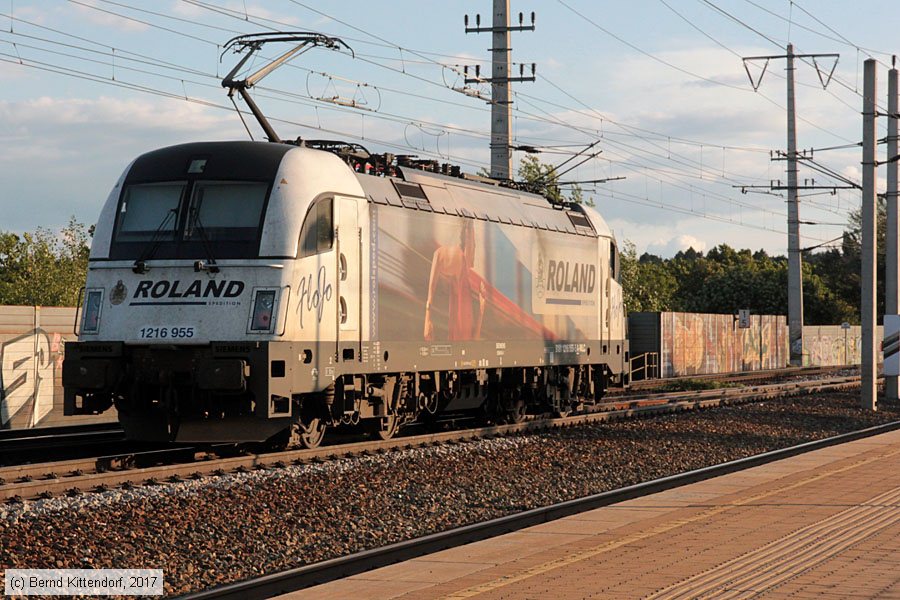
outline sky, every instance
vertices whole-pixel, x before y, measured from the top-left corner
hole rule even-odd
[[[112,185],[134,157],[156,148],[190,141],[250,139],[219,81],[242,57],[222,48],[236,35],[269,31],[314,31],[342,38],[354,53],[313,48],[261,81],[253,95],[282,138],[337,139],[363,144],[372,152],[394,152],[454,163],[471,173],[489,165],[490,87],[462,82],[461,66],[481,64],[482,73],[490,73],[490,34],[465,33],[463,15],[490,23],[491,1],[398,1],[377,5],[362,1],[255,0],[0,0],[0,231],[23,232],[64,226],[71,217],[93,224]],[[802,162],[799,181],[823,187],[861,183],[862,71],[865,59],[877,59],[879,106],[887,112],[887,71],[899,50],[900,11],[888,0],[617,0],[511,0],[513,19],[536,12],[535,31],[512,32],[512,62],[536,67],[536,81],[513,83],[513,146],[534,146],[541,161],[558,165],[597,140],[591,152],[602,151],[562,177],[564,181],[614,180],[581,186],[621,240],[633,243],[638,251],[670,256],[691,246],[703,252],[721,244],[784,255],[787,243],[786,197],[768,186],[786,179],[786,163],[769,157],[786,149],[786,61],[750,61],[747,67],[759,86],[755,92],[741,57],[783,55],[789,41],[797,54],[840,54],[833,76],[824,90],[834,58],[824,57],[796,62],[798,148],[812,151],[812,162]],[[860,204],[857,189],[805,190],[800,202],[802,247],[826,247],[845,227],[848,213]],[[250,116],[247,123],[254,140],[264,136]],[[887,118],[878,118],[878,137],[886,135]],[[282,48],[271,44],[262,53],[274,57]],[[878,174],[879,190],[885,189],[884,168]],[[563,169],[583,161],[586,155],[569,161]],[[514,165],[525,155],[516,150]]]

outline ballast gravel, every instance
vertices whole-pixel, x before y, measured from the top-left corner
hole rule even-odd
[[[181,594],[286,569],[528,509],[617,488],[898,419],[900,407],[882,405],[875,414],[858,409],[858,394],[851,391],[619,422],[582,425],[561,430],[422,449],[400,450],[377,455],[132,489],[0,506],[0,568],[163,568],[166,595]]]

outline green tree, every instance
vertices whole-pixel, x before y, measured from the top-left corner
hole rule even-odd
[[[58,233],[45,228],[38,228],[35,232],[19,235],[7,232],[0,232],[0,304],[58,306],[76,306],[80,289],[84,286],[89,252],[88,235],[84,225],[73,219]]]
[[[808,260],[816,262],[816,271],[840,300],[854,307],[854,316],[850,321],[854,323],[860,323],[858,307],[860,303],[861,285],[861,234],[862,226],[861,208],[855,208],[848,213],[848,223],[841,240],[841,247],[839,252],[818,253]],[[876,239],[877,267],[876,314],[881,316],[884,312],[886,249],[886,201],[884,197],[878,197],[876,205]],[[815,259],[824,254],[818,263]]]
[[[840,306],[839,314],[843,315],[839,321],[837,317],[828,322],[837,323],[845,321],[856,324],[860,323],[859,307],[861,284],[860,274],[861,258],[858,248],[845,232],[842,247],[829,249],[825,251],[804,255],[804,309],[806,321],[811,307],[807,309],[807,269],[820,280],[823,290],[832,297],[835,305]],[[883,277],[879,277],[879,291],[877,298],[879,313],[883,311]],[[883,272],[883,261],[879,259],[879,270]]]
[[[622,254],[622,281],[627,309],[631,311],[681,311],[686,312],[732,314],[745,307],[759,314],[787,314],[787,259],[782,256],[771,257],[764,251],[737,250],[725,244],[713,248],[705,255],[690,248],[667,260],[646,253],[637,259],[633,243],[625,241]],[[804,263],[804,294],[805,320],[807,324],[836,324],[845,321],[858,322],[855,304],[847,301],[831,286],[838,283],[827,278],[817,269],[817,261],[843,260],[840,254],[821,253],[826,257]],[[858,296],[858,280],[855,289]]]
[[[543,163],[535,156],[527,153],[521,160],[517,173],[519,180],[529,185],[531,191],[542,194],[554,202],[569,202],[594,206],[593,200],[584,200],[582,188],[578,184],[574,184],[568,196],[562,193],[559,186],[559,177],[554,166],[547,163]]]
[[[673,296],[678,286],[675,278],[658,256],[655,260],[645,260],[646,254],[638,260],[634,243],[625,239],[620,255],[620,281],[623,287],[624,300],[627,312],[651,312],[672,310]]]

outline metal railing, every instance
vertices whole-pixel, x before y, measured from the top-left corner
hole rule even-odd
[[[660,377],[659,360],[659,353],[655,352],[646,352],[629,358],[630,381],[634,381],[650,379],[657,379]]]

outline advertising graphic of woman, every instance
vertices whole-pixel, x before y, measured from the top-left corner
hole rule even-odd
[[[475,261],[475,242],[474,223],[467,218],[463,223],[459,245],[442,246],[435,250],[432,260],[425,311],[424,330],[424,339],[430,341],[434,339],[434,326],[432,311],[435,294],[439,282],[445,282],[449,297],[448,310],[448,340],[471,340],[480,338],[486,303],[486,291],[484,282],[478,277],[480,283],[478,293],[479,304],[477,319],[473,319],[472,287],[469,275]]]

